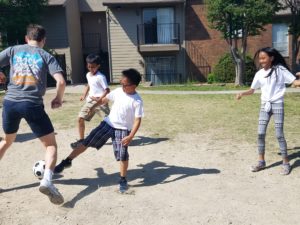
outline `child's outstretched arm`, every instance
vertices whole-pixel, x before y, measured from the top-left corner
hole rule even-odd
[[[254,93],[255,89],[250,88],[250,89],[244,92],[239,93],[236,95],[236,99],[238,100],[242,98],[242,96],[251,95]]]

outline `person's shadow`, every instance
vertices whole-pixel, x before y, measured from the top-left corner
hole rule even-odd
[[[135,136],[133,140],[130,142],[130,146],[143,146],[147,145],[156,144],[160,142],[167,141],[170,139],[168,138],[151,137],[139,136]],[[108,142],[107,145],[112,145],[112,142]]]
[[[144,165],[140,164],[137,169],[128,170],[127,176],[129,183],[137,179],[141,179],[138,183],[133,185],[128,185],[132,188],[162,184],[173,182],[192,176],[197,176],[203,174],[217,174],[221,171],[217,169],[202,169],[169,165],[163,162],[157,161],[153,161]],[[63,177],[60,175],[55,175],[53,183],[57,184],[72,185],[81,185],[86,187],[70,200],[64,203],[63,207],[69,208],[73,208],[78,201],[94,192],[103,187],[118,185],[119,173],[108,174],[104,172],[103,168],[100,167],[95,169],[97,173],[97,177],[93,178],[69,179],[58,179]],[[2,189],[1,192],[6,192],[29,188],[37,187],[39,183],[30,184],[21,186],[7,189]]]
[[[286,149],[289,150],[297,150],[297,151],[291,154],[288,154],[288,158],[290,162],[292,160],[295,159],[297,160],[292,164],[291,165],[292,170],[300,166],[300,147],[294,147],[291,149]],[[282,164],[282,160],[278,161],[267,166],[266,165],[266,169],[281,165]],[[281,153],[278,153],[278,155],[281,155]]]
[[[195,176],[203,174],[216,174],[221,172],[217,169],[202,169],[186,167],[180,167],[171,165],[167,165],[166,163],[158,161],[154,161],[144,165],[138,165],[138,169],[129,170],[127,174],[128,181],[131,182],[137,179],[143,179],[137,183],[139,184],[131,185],[129,187],[134,187],[151,186],[155,185],[168,183],[176,181],[191,176]],[[57,180],[54,182],[58,184],[71,185],[82,185],[87,187],[77,194],[74,198],[67,202],[65,202],[63,206],[68,208],[72,208],[75,206],[76,202],[94,192],[98,189],[102,187],[112,186],[118,184],[119,174],[120,173],[106,174],[102,168],[96,168],[97,174],[97,178],[88,178],[65,180]],[[175,178],[169,179],[172,176],[176,176]]]

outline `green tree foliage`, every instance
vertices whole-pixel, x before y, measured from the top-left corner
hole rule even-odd
[[[2,39],[2,44],[12,45],[13,44],[24,43],[24,36],[26,32],[26,28],[28,24],[33,23],[39,23],[43,9],[48,4],[48,0],[0,0],[0,31]]]
[[[236,85],[243,85],[245,64],[247,49],[247,40],[248,36],[252,36],[260,34],[260,32],[264,30],[265,25],[272,22],[272,18],[281,6],[278,0],[207,0],[208,8],[208,19],[212,28],[220,31],[230,47],[231,54],[234,59],[235,64],[236,76],[235,81]]]

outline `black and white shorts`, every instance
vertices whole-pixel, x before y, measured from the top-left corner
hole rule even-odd
[[[92,130],[90,134],[86,137],[82,143],[84,146],[89,147],[93,147],[99,150],[108,140],[110,137],[112,140],[113,148],[115,157],[117,161],[129,161],[128,146],[123,146],[122,143],[122,139],[127,136],[129,135],[129,131],[127,130],[116,129],[107,124],[105,121],[102,121],[99,126]]]

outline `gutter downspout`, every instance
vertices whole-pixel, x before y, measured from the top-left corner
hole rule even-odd
[[[109,63],[109,67],[110,79],[110,83],[114,82],[113,81],[112,66],[111,46],[111,42],[110,25],[110,19],[109,10],[107,7],[106,13],[107,29],[107,33],[108,47]]]

